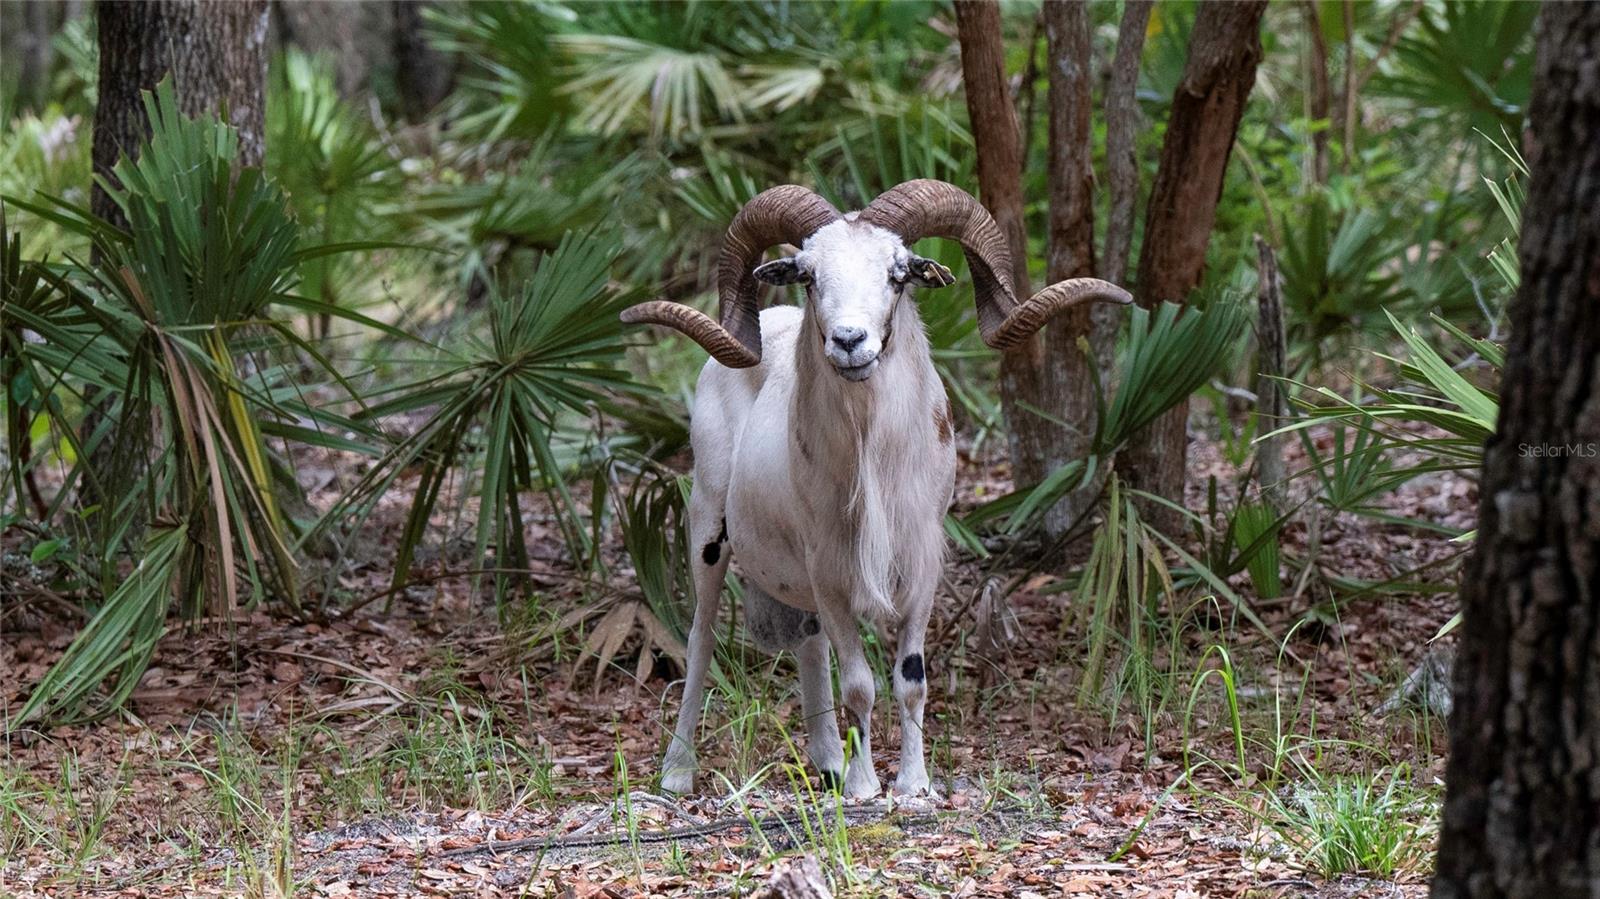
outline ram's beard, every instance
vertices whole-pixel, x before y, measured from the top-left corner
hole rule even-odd
[[[895,510],[885,502],[884,485],[879,483],[878,453],[886,449],[873,446],[873,417],[864,415],[852,404],[846,404],[853,434],[856,438],[855,482],[850,499],[849,510],[856,526],[855,538],[856,589],[853,594],[852,609],[855,614],[875,620],[890,619],[895,611],[894,586],[900,579],[899,565],[894,556],[892,538],[898,531]],[[879,408],[878,415],[888,414],[891,410]]]

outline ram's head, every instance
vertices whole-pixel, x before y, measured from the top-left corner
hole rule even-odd
[[[909,286],[940,287],[954,282],[948,268],[913,254],[909,247],[924,236],[959,240],[972,273],[980,333],[987,344],[1003,351],[1021,344],[1058,312],[1090,302],[1130,303],[1128,292],[1098,278],[1059,281],[1020,303],[1012,283],[1010,251],[998,226],[978,201],[960,188],[932,179],[901,183],[877,197],[864,211],[846,217],[810,189],[788,184],[764,191],[744,206],[729,227],[719,263],[720,322],[678,302],[652,301],[625,310],[623,321],[664,324],[688,334],[722,364],[734,368],[757,365],[761,357],[758,280],[776,284],[805,283],[825,355],[843,377],[856,381],[870,376],[889,333],[891,314]],[[765,250],[779,244],[799,246],[799,254],[760,265]]]

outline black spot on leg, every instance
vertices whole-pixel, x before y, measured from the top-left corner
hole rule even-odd
[[[819,770],[819,779],[823,789],[838,792],[842,787],[843,781],[840,772],[829,770]]]
[[[809,615],[803,622],[801,628],[805,636],[809,637],[816,636],[820,631],[820,625],[816,615]]]
[[[720,558],[721,552],[721,544],[726,543],[728,539],[726,520],[724,517],[721,523],[720,531],[716,541],[705,544],[702,551],[703,562],[708,566],[716,564]]]
[[[919,653],[914,653],[905,657],[902,663],[901,672],[903,680],[910,682],[922,682],[925,678],[923,656]]]

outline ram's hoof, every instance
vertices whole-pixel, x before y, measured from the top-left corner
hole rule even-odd
[[[664,772],[661,782],[661,790],[665,793],[676,795],[686,795],[694,792],[695,771],[691,769],[677,769]]]

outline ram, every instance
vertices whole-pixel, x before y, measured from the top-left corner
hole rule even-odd
[[[923,643],[944,556],[943,518],[952,495],[956,462],[948,400],[936,371],[911,289],[945,287],[955,282],[950,270],[909,250],[923,236],[959,240],[973,278],[978,322],[984,342],[1000,350],[1015,349],[1058,312],[1089,302],[1130,303],[1126,291],[1095,278],[1062,281],[1021,302],[1013,289],[1009,249],[995,221],[972,196],[948,183],[917,179],[891,188],[858,213],[844,215],[810,189],[791,185],[770,188],[747,203],[730,224],[719,261],[720,322],[686,305],[658,300],[626,309],[623,320],[667,325],[689,335],[712,355],[699,377],[690,429],[696,468],[688,515],[696,602],[681,711],[663,765],[663,789],[677,793],[692,791],[697,764],[694,746],[725,572],[736,557],[746,584],[746,627],[763,649],[793,651],[798,661],[808,755],[825,782],[855,799],[879,793],[870,744],[875,682],[859,631],[858,616],[891,624],[897,643],[892,681],[902,726],[897,794],[929,793],[922,738],[927,674]],[[759,283],[805,285],[805,304],[758,310]],[[834,710],[829,647],[838,658],[840,691],[853,738],[847,769]],[[759,264],[766,250],[781,243],[800,247],[794,256]]]

